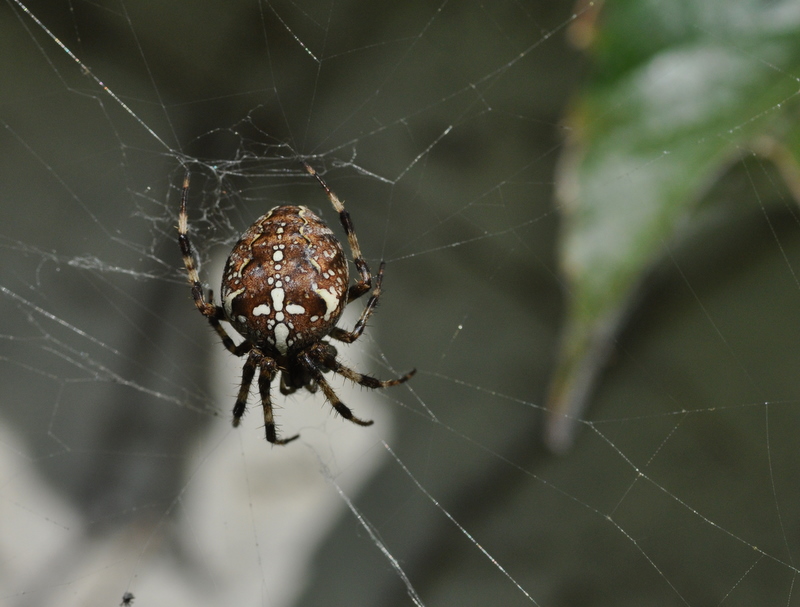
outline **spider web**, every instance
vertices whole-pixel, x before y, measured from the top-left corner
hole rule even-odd
[[[570,29],[600,8],[592,4],[447,2],[386,5],[364,2],[108,3],[5,1],[2,13],[4,83],[0,105],[3,169],[0,371],[2,375],[0,596],[6,605],[115,605],[130,591],[137,605],[388,605],[797,604],[797,382],[798,220],[774,168],[747,153],[711,190],[701,227],[681,244],[667,243],[648,294],[623,333],[589,410],[577,417],[574,449],[558,458],[542,447],[542,421],[564,313],[564,284],[556,258],[561,209],[554,200],[554,174],[569,133],[562,121],[585,68],[585,57],[567,42]],[[348,365],[385,379],[418,368],[408,385],[372,392],[330,379],[344,402],[374,426],[360,428],[336,417],[320,395],[273,396],[282,432],[302,437],[284,449],[265,444],[255,393],[239,429],[229,425],[243,360],[229,356],[192,304],[176,239],[178,193],[185,170],[191,172],[190,229],[203,280],[217,291],[224,257],[242,231],[274,204],[305,204],[336,226],[329,203],[298,162],[302,157],[320,171],[352,215],[364,255],[373,267],[387,260],[383,299],[364,336],[339,352]],[[721,204],[734,194],[753,211],[732,217]],[[631,175],[608,175],[624,194]],[[751,115],[723,127],[733,131],[761,117]],[[343,325],[352,326],[359,309],[349,309]]]

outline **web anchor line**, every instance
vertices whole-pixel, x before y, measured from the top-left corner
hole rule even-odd
[[[79,65],[83,73],[92,78],[101,89],[106,93],[137,122],[156,140],[168,150],[172,152],[174,150],[160,137],[121,99],[101,80],[93,73],[89,67],[85,64],[40,20],[19,0],[11,0],[33,20],[39,28],[43,31],[74,61]]]
[[[384,440],[380,442],[395,460],[401,468],[409,477],[417,487],[430,501],[434,505],[474,544],[495,567],[508,578],[525,597],[533,604],[538,606],[539,604],[513,577],[472,535],[431,495],[415,477]]]

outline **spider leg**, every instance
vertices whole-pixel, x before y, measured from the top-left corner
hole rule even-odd
[[[329,187],[321,176],[307,163],[302,162],[308,173],[315,177],[326,193],[335,210],[338,212],[341,224],[346,234],[356,268],[361,278],[348,289],[348,304],[363,295],[371,288],[372,278],[367,262],[363,258],[352,221],[342,202]]]
[[[181,195],[181,200],[179,214],[178,239],[189,281],[192,286],[192,294],[196,307],[207,319],[222,340],[224,346],[233,354],[240,356],[252,349],[252,345],[247,340],[237,347],[218,321],[226,319],[223,308],[208,302],[204,299],[203,290],[196,267],[194,252],[188,234],[188,222],[187,205],[189,186],[189,176],[188,171],[184,179]],[[209,300],[213,301],[213,293],[209,290]]]
[[[264,357],[261,363],[258,385],[262,403],[264,417],[266,437],[267,441],[273,444],[280,445],[284,445],[298,438],[300,434],[284,439],[277,438],[277,430],[274,421],[273,412],[270,395],[271,383],[277,371],[277,364],[272,358]]]
[[[375,281],[375,287],[366,305],[352,331],[347,331],[343,329],[336,327],[330,332],[330,337],[346,343],[351,343],[360,337],[366,327],[366,323],[374,311],[381,293],[381,288],[385,264],[386,263],[382,261]]]
[[[216,306],[218,314],[214,317],[207,317],[207,319],[220,338],[224,346],[228,351],[237,356],[241,356],[249,352],[253,349],[253,345],[249,340],[245,340],[236,345],[222,326],[219,321],[225,319],[224,311],[220,306]],[[213,291],[209,289],[209,299],[213,301]]]
[[[263,356],[260,351],[252,348],[243,367],[242,375],[242,379],[239,391],[233,410],[233,418],[232,425],[237,428],[245,411],[250,388],[256,369],[261,363]]]
[[[300,355],[300,361],[309,372],[328,400],[335,410],[346,419],[361,426],[368,426],[374,423],[372,420],[363,420],[355,416],[352,412],[338,397],[332,388],[324,378],[322,372],[307,352]]]
[[[398,378],[389,380],[383,380],[364,374],[362,374],[340,363],[336,357],[336,349],[331,345],[327,343],[321,343],[309,348],[306,352],[322,365],[324,369],[332,371],[358,384],[371,389],[383,388],[401,384],[407,381],[416,373],[416,368]]]
[[[194,252],[188,234],[188,222],[187,205],[189,186],[189,175],[187,171],[184,180],[181,195],[181,200],[179,213],[178,236],[179,243],[183,257],[183,261],[188,274],[189,281],[192,285],[192,294],[196,306],[201,313],[208,318],[217,318],[218,314],[217,308],[212,304],[206,302],[203,296],[203,291],[197,270],[194,257]]]
[[[343,365],[334,359],[332,362],[325,361],[329,364],[332,371],[358,384],[371,389],[383,388],[397,385],[407,382],[416,372],[416,368],[398,378],[389,380],[381,380],[372,376],[360,373]]]

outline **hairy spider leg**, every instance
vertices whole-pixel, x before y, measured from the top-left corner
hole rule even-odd
[[[247,400],[256,369],[259,369],[258,385],[263,411],[265,426],[265,434],[268,442],[279,445],[284,445],[298,438],[299,434],[286,439],[278,439],[277,434],[277,429],[274,419],[270,393],[271,389],[271,383],[274,378],[278,368],[275,360],[262,354],[259,350],[254,348],[250,352],[243,367],[241,385],[233,410],[233,426],[238,427],[241,418],[245,413]]]
[[[284,445],[299,438],[299,434],[283,439],[277,438],[277,427],[274,421],[273,412],[270,394],[272,380],[273,380],[277,371],[277,365],[273,359],[266,357],[262,360],[258,382],[259,391],[261,398],[264,418],[266,438],[269,443],[280,445]]]
[[[300,355],[301,362],[313,377],[331,405],[341,416],[352,422],[362,426],[368,426],[374,423],[372,420],[363,420],[355,416],[350,408],[343,403],[338,397],[332,388],[324,378],[322,372],[307,351]]]
[[[326,193],[335,210],[338,212],[341,224],[347,237],[354,263],[360,275],[360,280],[350,287],[348,291],[348,304],[360,297],[370,289],[372,281],[372,277],[367,263],[363,258],[350,215],[344,207],[343,203],[329,187],[322,177],[308,163],[302,162],[308,173],[315,177]]]
[[[381,262],[375,283],[375,287],[367,303],[355,325],[352,331],[348,331],[338,327],[334,327],[329,335],[334,339],[347,343],[352,343],[360,337],[366,327],[366,323],[376,308],[381,292],[381,288],[385,266],[385,262]]]
[[[362,386],[373,389],[382,388],[398,385],[407,382],[416,372],[416,368],[398,378],[389,380],[381,380],[372,376],[360,373],[352,369],[341,364],[335,359],[329,363],[326,363],[332,371]]]
[[[189,281],[192,286],[192,295],[196,306],[221,338],[224,345],[228,351],[237,356],[241,356],[250,350],[252,346],[247,340],[236,346],[219,321],[226,318],[222,307],[206,302],[203,296],[203,288],[198,275],[193,248],[188,235],[188,221],[187,204],[189,188],[189,173],[187,172],[184,178],[181,196],[181,201],[179,214],[178,239]],[[209,290],[209,299],[213,301],[213,292]]]
[[[316,178],[325,191],[335,210],[339,213],[340,221],[347,236],[354,262],[362,279],[348,289],[348,304],[367,292],[371,286],[372,278],[368,265],[363,258],[349,213],[345,210],[344,205],[323,179],[311,166],[304,162],[304,166],[309,173]],[[358,339],[366,326],[367,321],[374,311],[381,293],[381,285],[386,262],[382,261],[375,281],[375,287],[367,304],[361,314],[353,330],[349,331],[336,327],[331,331],[331,337],[346,343],[351,343]]]
[[[369,426],[374,422],[362,420],[354,415],[351,410],[338,397],[323,376],[321,366],[363,386],[370,388],[384,388],[404,383],[416,373],[416,368],[399,378],[388,380],[383,380],[367,375],[359,373],[343,365],[332,355],[326,347],[317,345],[310,348],[300,355],[300,361],[313,377],[333,407],[338,412],[346,419],[363,426]]]
[[[264,355],[257,349],[251,349],[244,364],[242,372],[242,378],[238,395],[233,408],[233,420],[232,425],[237,428],[241,418],[244,414],[246,409],[246,404],[249,394],[251,384],[256,370],[260,365]]]

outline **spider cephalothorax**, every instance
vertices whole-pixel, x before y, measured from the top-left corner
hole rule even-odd
[[[258,383],[264,414],[266,437],[270,443],[285,444],[297,438],[278,439],[273,416],[270,395],[271,382],[277,373],[281,372],[280,391],[289,394],[303,387],[313,392],[320,388],[337,412],[354,423],[369,426],[372,422],[359,419],[338,398],[323,376],[323,372],[332,371],[366,387],[375,388],[392,386],[407,381],[415,371],[393,380],[380,380],[357,372],[339,363],[336,350],[325,338],[329,337],[347,343],[355,341],[361,334],[378,301],[385,264],[381,263],[373,288],[371,271],[362,256],[350,218],[342,203],[313,168],[304,163],[305,168],[323,187],[339,216],[347,237],[360,279],[350,286],[347,261],[340,243],[321,219],[304,206],[276,206],[247,229],[234,247],[225,265],[221,293],[223,306],[205,301],[188,234],[187,202],[189,183],[188,175],[184,180],[179,217],[178,238],[196,306],[218,333],[227,349],[237,356],[247,355],[240,389],[233,411],[233,425],[237,426],[244,412],[252,378],[259,369]],[[353,330],[348,331],[335,326],[346,305],[372,289],[372,293]],[[246,339],[236,346],[220,323],[226,320]]]

